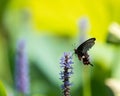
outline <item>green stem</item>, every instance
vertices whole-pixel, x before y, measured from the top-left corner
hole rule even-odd
[[[91,82],[90,77],[90,72],[91,66],[84,66],[83,69],[82,73],[83,81],[82,79],[83,83],[83,96],[91,96],[91,85],[90,80]]]

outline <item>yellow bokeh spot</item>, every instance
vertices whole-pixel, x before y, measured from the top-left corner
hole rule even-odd
[[[84,16],[87,17],[88,17],[90,24],[91,30],[89,30],[89,34],[87,34],[91,37],[95,37],[99,40],[104,41],[106,38],[108,32],[108,28],[112,21],[114,21],[119,22],[118,13],[119,15],[119,10],[120,6],[118,6],[120,3],[120,1],[116,0],[112,1],[106,0],[98,0],[100,1],[93,0],[89,1],[89,0],[51,0],[33,0],[19,1],[19,3],[13,0],[14,1],[13,5],[15,6],[19,5],[20,8],[25,7],[25,6],[29,8],[31,12],[32,16],[31,20],[36,29],[40,31],[38,32],[43,32],[43,30],[51,34],[62,35],[76,36],[78,31],[78,27],[77,23],[80,18]],[[21,3],[22,6],[20,6]]]

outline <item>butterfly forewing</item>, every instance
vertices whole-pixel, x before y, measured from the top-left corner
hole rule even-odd
[[[77,49],[79,52],[85,53],[96,43],[93,41],[97,40],[95,38],[91,38],[81,44]]]

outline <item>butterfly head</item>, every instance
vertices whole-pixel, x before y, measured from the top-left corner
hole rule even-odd
[[[74,49],[75,54],[79,54],[78,53],[77,49]]]

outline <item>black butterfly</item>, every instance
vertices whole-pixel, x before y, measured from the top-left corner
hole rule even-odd
[[[75,53],[76,54],[77,54],[79,60],[83,62],[84,65],[89,65],[93,66],[90,62],[88,57],[89,57],[88,53],[87,52],[95,43],[96,38],[91,38],[89,39],[84,42],[76,49],[74,49]]]

